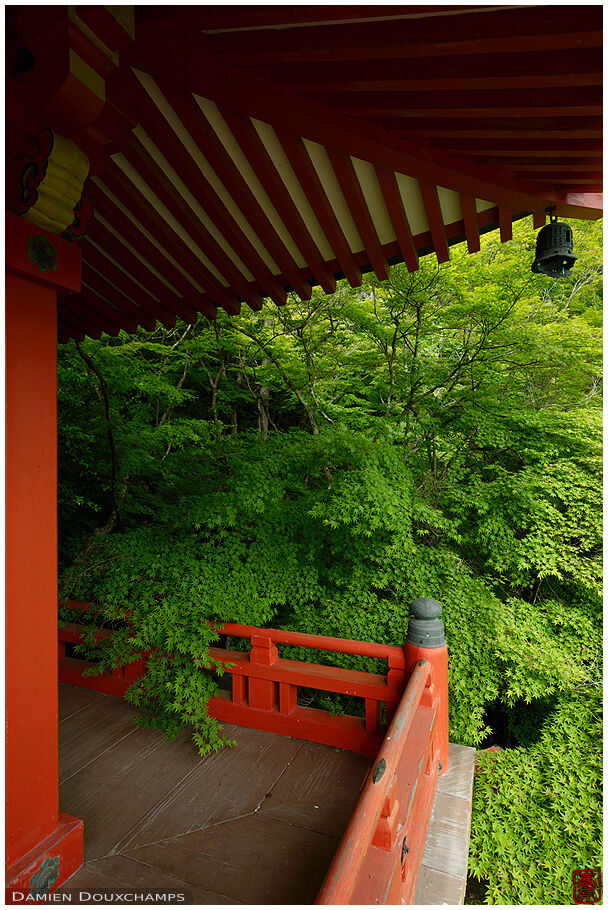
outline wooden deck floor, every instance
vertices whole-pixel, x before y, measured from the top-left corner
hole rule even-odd
[[[224,724],[224,731],[239,746],[200,758],[186,731],[170,743],[159,732],[141,729],[134,724],[134,710],[121,699],[62,684],[60,688],[60,809],[85,821],[85,865],[59,890],[76,903],[105,903],[115,903],[115,894],[174,894],[176,899],[163,902],[193,904],[313,904],[356,802],[371,760],[352,753],[287,737]],[[435,836],[431,827],[415,903],[459,903],[460,878],[452,873],[462,870],[462,846],[456,847],[454,826],[437,803],[446,798],[454,822],[455,800],[467,800],[461,774],[449,772],[441,781],[434,810]],[[445,849],[453,853],[451,864],[445,862]],[[466,875],[467,832],[463,868]]]

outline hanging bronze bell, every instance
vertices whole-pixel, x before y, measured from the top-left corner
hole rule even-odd
[[[573,232],[569,225],[559,222],[555,219],[551,221],[540,230],[537,238],[535,260],[532,266],[533,273],[542,273],[555,278],[564,277],[570,275],[570,270],[577,258],[573,254]]]

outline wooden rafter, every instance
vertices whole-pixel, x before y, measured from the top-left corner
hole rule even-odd
[[[345,236],[326,194],[304,142],[298,137],[281,130],[277,130],[277,136],[304,191],[347,279],[353,288],[361,285],[362,279],[361,270],[355,261]]]
[[[165,327],[170,328],[176,324],[176,315],[168,310],[137,283],[133,275],[118,267],[109,255],[103,249],[91,242],[87,244],[85,266],[91,266],[99,273],[105,276],[115,287],[123,289],[143,312],[145,320],[140,323],[147,328],[151,322],[150,330],[154,329],[157,320],[161,322]]]
[[[116,164],[113,163],[107,167],[104,178],[110,175],[121,189],[119,195],[135,216],[150,234],[155,237],[174,259],[188,269],[195,281],[199,284],[228,312],[236,313],[240,311],[240,305],[235,295],[231,294],[229,289],[223,289],[217,280],[204,265],[165,222],[162,218],[158,218],[156,211],[149,201],[143,197],[132,182]],[[197,310],[202,303],[193,294],[190,301]]]
[[[330,110],[319,101],[294,95],[284,84],[270,85],[242,75],[240,79],[227,69],[221,73],[217,65],[200,56],[200,45],[197,40],[180,37],[174,46],[174,55],[169,59],[164,48],[156,39],[140,44],[126,55],[138,66],[156,77],[160,73],[167,84],[187,86],[196,93],[266,122],[334,149],[415,178],[483,199],[490,199],[519,211],[536,211],[554,201],[560,204],[560,215],[574,217],[589,217],[589,210],[579,208],[531,183],[503,181],[501,174],[490,170],[484,171],[461,159],[435,161],[427,143],[425,152],[415,150],[410,141],[405,143],[368,123],[363,126],[357,121]],[[601,67],[592,50],[584,52],[586,72],[590,73],[588,84],[601,85]],[[576,71],[583,65],[575,56],[573,77],[568,64],[564,64],[564,78],[556,84],[580,84]],[[536,72],[528,78],[530,86],[536,88],[538,74],[545,71],[537,59],[542,55],[527,55],[533,58],[529,65]],[[445,78],[432,80],[430,76],[425,88],[445,90]],[[314,75],[318,68],[310,66],[307,70],[311,78],[306,84],[307,91],[316,86]],[[479,88],[479,70],[466,88]],[[197,66],[194,70],[186,65],[187,58],[197,57]],[[409,88],[415,90],[424,82],[414,78]],[[451,90],[459,88],[450,71],[449,75]],[[361,68],[354,69],[351,79],[361,76]],[[404,63],[395,61],[395,67],[401,74]],[[395,88],[384,84],[383,90]],[[431,66],[435,66],[434,61],[425,61]]]
[[[94,201],[99,201],[99,207],[108,217],[114,228],[112,232],[108,231],[99,219],[95,220],[91,228],[92,237],[100,237],[100,241],[116,261],[122,262],[133,275],[138,280],[161,300],[165,302],[167,308],[188,322],[195,322],[198,312],[187,302],[199,294],[190,283],[169,260],[163,257],[162,270],[166,280],[184,296],[178,297],[158,279],[150,269],[151,264],[159,265],[159,250],[135,225],[102,189],[103,184],[99,185],[91,184],[88,192]],[[109,190],[120,192],[120,186],[113,183],[112,177],[105,174],[104,178]],[[137,255],[133,254],[121,239],[121,234]],[[206,315],[214,316],[215,311]]]
[[[475,200],[470,196],[464,194],[460,194],[460,198],[468,250],[469,253],[474,253],[480,251],[480,239]]]
[[[395,175],[393,172],[376,165],[376,173],[383,196],[404,261],[409,271],[416,271],[419,267],[419,260],[418,255]]]
[[[333,168],[360,236],[368,253],[373,268],[379,280],[385,280],[389,274],[389,268],[387,260],[382,251],[379,239],[351,159],[350,157],[329,148],[329,157]]]
[[[257,31],[254,42],[250,31],[209,34],[205,51],[233,64],[258,63],[260,59],[270,63],[342,61],[375,61],[399,56],[406,47],[408,58],[457,55],[507,54],[567,49],[573,47],[602,47],[601,18],[593,7],[582,6],[573,23],[571,8],[541,7],[520,8],[516,17],[508,10],[482,11],[459,17],[457,27],[452,16],[384,21],[313,26],[283,30]]]
[[[421,181],[420,186],[421,193],[438,262],[442,263],[449,260],[449,250],[445,228],[438,195],[437,187],[431,184]]]
[[[240,115],[221,105],[220,112],[267,193],[280,216],[290,231],[296,243],[307,260],[318,282],[326,293],[334,293],[336,286],[336,279],[329,271],[307,227],[250,118]]]
[[[261,310],[262,302],[260,296],[250,290],[244,277],[233,264],[223,248],[198,218],[174,186],[172,179],[152,156],[140,140],[131,135],[127,139],[123,152],[127,160],[148,185],[186,233],[195,243],[226,281],[249,305],[254,310]],[[221,301],[225,302],[225,291],[207,269],[205,281],[213,294],[218,294]],[[192,269],[192,257],[188,255]]]
[[[178,92],[166,85],[160,84],[161,89],[184,124],[192,137],[225,187],[230,188],[230,193],[237,196],[239,206],[250,224],[254,226],[260,240],[298,295],[303,299],[309,299],[311,295],[311,285],[301,277],[298,267],[269,218],[218,137],[204,112],[189,92]]]

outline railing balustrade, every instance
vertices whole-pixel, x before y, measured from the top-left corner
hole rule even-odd
[[[421,598],[412,604],[406,645],[400,647],[228,623],[211,624],[219,635],[249,639],[250,650],[246,652],[210,646],[208,655],[232,676],[231,692],[220,690],[209,702],[208,713],[219,720],[355,751],[376,758],[362,788],[361,795],[317,899],[317,904],[408,904],[413,900],[439,775],[449,769],[447,653],[439,603]],[[59,629],[59,681],[121,696],[145,671],[146,656],[102,675],[84,676],[82,672],[93,664],[65,655],[65,643],[81,643],[86,627],[72,622]],[[278,645],[288,645],[386,660],[388,665],[385,675],[278,657]],[[298,687],[358,697],[364,700],[364,717],[340,715],[298,704]],[[93,634],[98,641],[113,635],[112,630],[100,629]],[[93,609],[87,604],[70,602],[75,611]]]

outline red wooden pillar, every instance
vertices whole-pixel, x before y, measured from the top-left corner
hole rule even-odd
[[[442,607],[437,601],[427,598],[419,598],[410,605],[411,616],[404,650],[406,674],[410,674],[415,664],[422,659],[428,661],[432,667],[429,684],[421,700],[421,704],[437,702],[437,715],[433,737],[432,761],[438,757],[440,775],[446,773],[449,768],[449,725],[448,702],[448,653],[443,624],[441,620]]]
[[[80,290],[80,252],[77,247],[7,213],[6,234],[6,759],[6,903],[17,903],[31,892],[44,894],[55,889],[81,865],[83,853],[83,822],[58,811],[57,547],[56,300],[58,289]]]

